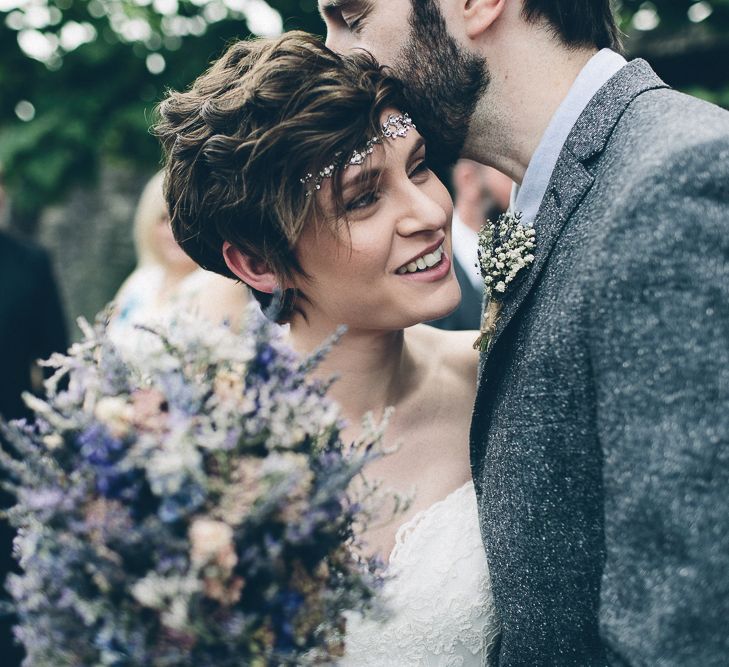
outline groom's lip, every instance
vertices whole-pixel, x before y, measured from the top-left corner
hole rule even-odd
[[[419,282],[436,282],[441,280],[447,276],[451,270],[451,261],[444,249],[441,261],[436,265],[425,270],[410,273],[398,274],[398,278]]]

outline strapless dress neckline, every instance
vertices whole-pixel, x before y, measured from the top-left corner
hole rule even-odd
[[[470,481],[418,513],[398,528],[395,545],[387,562],[387,578],[380,598],[390,613],[380,619],[375,612],[368,616],[352,612],[346,615],[345,657],[338,663],[344,667],[483,667],[497,644],[500,627],[494,607],[487,562],[481,539],[474,483]]]
[[[419,511],[408,520],[399,526],[396,532],[394,545],[387,560],[388,567],[391,567],[398,560],[400,552],[404,549],[409,536],[417,530],[419,524],[424,521],[427,521],[429,516],[435,514],[439,511],[457,496],[466,493],[473,488],[473,481],[470,480],[448,493],[445,497],[436,501],[427,507]]]

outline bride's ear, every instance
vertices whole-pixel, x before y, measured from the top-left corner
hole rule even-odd
[[[234,274],[250,287],[260,292],[272,294],[278,287],[278,282],[274,273],[261,261],[253,258],[237,249],[233,245],[226,241],[223,245],[223,256],[227,266]]]
[[[467,37],[472,40],[478,39],[496,20],[504,11],[506,0],[465,0],[463,15],[466,33]]]

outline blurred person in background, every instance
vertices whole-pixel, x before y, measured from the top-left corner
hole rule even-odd
[[[159,171],[147,183],[141,195],[134,217],[134,237],[137,260],[137,266],[124,282],[115,296],[115,313],[111,326],[114,332],[126,331],[136,323],[154,318],[176,292],[182,283],[197,267],[179,247],[172,236],[167,209],[162,192],[163,174]]]
[[[250,301],[248,288],[240,282],[232,280],[201,268],[197,268],[189,277],[184,280],[174,297],[174,304],[178,307],[182,307],[215,324],[225,323],[235,331],[240,330],[244,308]]]
[[[25,390],[39,393],[42,389],[43,374],[35,361],[66,349],[68,344],[65,320],[49,257],[45,250],[25,240],[18,239],[0,229],[0,416],[6,420],[25,417],[27,413],[21,395]],[[0,615],[0,663],[5,667],[20,665],[23,655],[21,648],[13,644],[12,634],[13,616]],[[3,583],[0,592],[0,601],[10,601],[3,585],[6,577],[15,566],[12,556],[12,541],[15,533],[4,519],[0,519],[0,579]],[[0,508],[4,510],[10,506],[11,500],[4,490],[0,490]],[[0,220],[4,216],[5,196],[0,171]],[[9,447],[0,432],[0,446]]]
[[[163,172],[158,172],[149,181],[142,192],[134,219],[134,236],[138,265],[121,286],[114,299],[115,304],[109,330],[115,341],[125,347],[138,345],[138,336],[133,335],[137,324],[153,324],[157,319],[169,317],[179,307],[196,312],[202,317],[217,323],[228,322],[234,328],[238,327],[244,306],[248,302],[247,289],[238,283],[201,269],[182,250],[172,235],[169,216],[163,194]]]
[[[508,207],[513,183],[509,177],[491,167],[466,159],[461,159],[454,166],[452,172],[452,182],[454,197],[454,209],[452,233],[452,242],[455,273],[461,288],[462,299],[458,308],[446,317],[430,323],[439,328],[449,330],[467,330],[480,329],[484,282],[478,267],[477,234],[488,218],[494,222]]]

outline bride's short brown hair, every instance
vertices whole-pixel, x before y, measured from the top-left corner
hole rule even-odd
[[[158,107],[159,119],[153,130],[161,140],[166,156],[165,194],[177,243],[202,267],[235,279],[222,257],[224,240],[269,268],[283,281],[301,271],[294,248],[304,225],[323,216],[316,197],[308,197],[300,178],[331,163],[336,154],[349,155],[381,130],[380,118],[385,108],[403,109],[399,84],[366,53],[338,56],[317,38],[304,32],[290,32],[280,37],[236,42],[185,92],[170,92]],[[340,173],[332,179],[336,210],[343,212]],[[254,293],[265,307],[271,295]]]

